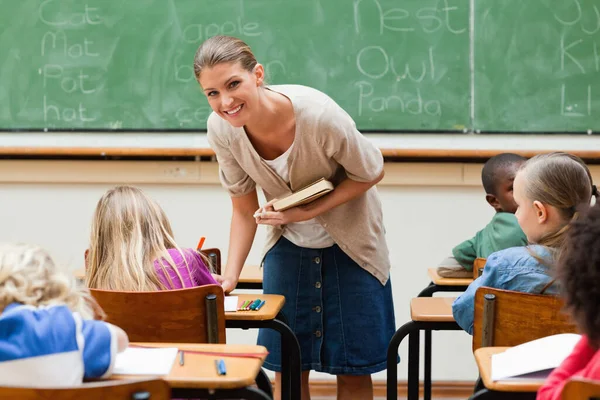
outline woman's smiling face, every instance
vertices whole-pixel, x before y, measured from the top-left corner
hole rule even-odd
[[[257,64],[253,71],[251,72],[243,68],[239,62],[233,63],[223,63],[203,69],[199,78],[199,82],[208,100],[212,110],[235,127],[241,127],[245,125],[252,119],[252,115],[256,115],[255,111],[258,107],[259,99],[259,87],[261,86],[264,76],[264,72],[261,65]]]

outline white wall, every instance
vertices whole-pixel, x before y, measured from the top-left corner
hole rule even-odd
[[[165,165],[172,169],[172,163],[97,161],[22,161],[0,160],[0,241],[21,241],[37,243],[51,250],[59,262],[74,270],[82,267],[84,250],[87,244],[91,217],[96,203],[106,189],[123,182],[135,183],[145,190],[163,206],[173,225],[180,246],[196,246],[199,236],[207,236],[205,246],[227,249],[230,214],[230,201],[225,191],[216,182],[215,164],[206,166],[212,172],[203,174],[198,184],[177,183],[179,178],[165,178],[163,173],[156,173]],[[485,203],[483,190],[477,185],[479,165],[445,164],[386,164],[386,178],[379,186],[384,208],[384,215],[392,264],[392,279],[397,327],[409,320],[409,301],[429,282],[425,271],[450,253],[451,248],[483,227],[492,216],[493,210]],[[462,332],[433,332],[433,378],[440,380],[475,380],[477,374],[471,351],[471,337]],[[256,331],[227,330],[228,343],[255,343]],[[407,362],[407,342],[400,347],[399,380],[406,380]],[[264,231],[260,230],[248,262],[257,264]],[[184,170],[193,168],[192,163],[181,163]],[[376,374],[375,379],[385,379],[385,372]],[[147,183],[153,181],[164,182],[159,184]],[[317,377],[328,379],[327,374]]]

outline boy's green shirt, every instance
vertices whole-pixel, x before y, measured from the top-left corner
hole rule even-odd
[[[472,238],[456,246],[452,251],[454,257],[464,268],[470,271],[473,267],[473,263],[476,258],[486,258],[493,253],[497,251],[512,247],[524,246],[528,244],[526,236],[520,227],[514,214],[503,212],[497,212],[485,228],[480,231]]]

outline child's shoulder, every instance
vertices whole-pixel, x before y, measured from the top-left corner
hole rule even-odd
[[[491,221],[489,222],[488,227],[494,230],[500,230],[505,231],[516,230],[521,231],[518,221],[515,215],[511,213],[505,212],[498,212],[494,214],[494,215]]]
[[[499,268],[513,268],[518,266],[536,268],[542,267],[539,259],[550,259],[551,255],[546,247],[537,245],[532,245],[530,246],[523,246],[513,247],[498,251],[490,255],[487,260],[486,265],[488,265]]]
[[[65,305],[57,305],[37,307],[13,303],[5,308],[0,317],[0,332],[1,342],[9,342],[13,348],[13,352],[3,348],[3,356],[8,357],[24,358],[51,353],[78,350],[76,330],[78,330],[78,323],[72,311]],[[47,339],[61,337],[60,341]]]
[[[13,320],[30,320],[33,322],[40,322],[50,318],[73,318],[73,313],[66,304],[58,304],[46,306],[33,306],[16,303],[12,303],[5,308],[0,316],[0,321]]]
[[[175,248],[166,249],[176,265],[180,266],[185,265],[185,263],[191,264],[202,263],[202,258],[199,252],[192,248],[182,248],[179,250]]]

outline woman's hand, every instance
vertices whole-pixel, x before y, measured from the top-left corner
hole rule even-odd
[[[212,274],[213,278],[221,285],[223,289],[225,294],[229,294],[230,292],[234,290],[237,285],[238,281],[232,277],[229,277],[224,275]]]
[[[284,211],[275,211],[272,205],[272,203],[277,200],[275,199],[266,204],[255,212],[254,215],[256,223],[265,225],[280,226],[296,222],[300,222],[308,220],[312,218],[308,211],[303,206],[294,207]]]

